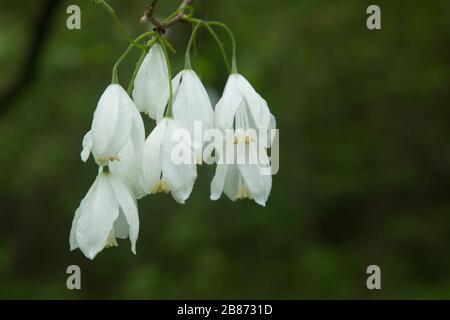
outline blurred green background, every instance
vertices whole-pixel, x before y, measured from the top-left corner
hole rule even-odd
[[[209,185],[215,168],[202,166],[193,192],[186,205],[178,205],[169,195],[150,195],[139,202],[141,228],[136,257],[130,251],[128,240],[119,242],[119,248],[104,250],[92,263],[78,251],[69,252],[68,238],[73,214],[96,176],[96,167],[92,159],[85,165],[80,160],[81,142],[101,93],[110,81],[112,67],[127,45],[108,14],[92,1],[59,1],[45,33],[41,55],[31,45],[39,27],[35,21],[45,8],[44,1],[2,1],[0,7],[0,98],[23,73],[30,81],[16,89],[15,97],[0,105],[0,298],[148,298],[153,299],[186,298],[450,298],[450,156],[449,61],[450,1],[376,1],[382,12],[382,31],[369,31],[366,27],[366,9],[373,1],[261,0],[197,0],[195,5],[197,17],[224,21],[236,32],[239,70],[267,100],[280,128],[280,172],[274,177],[272,193],[265,209],[249,201],[232,202],[224,196],[217,202],[209,201]],[[214,97],[221,94],[227,75],[218,49],[208,34],[202,31],[193,60],[194,67]],[[133,37],[151,28],[138,22],[148,1],[109,1]],[[178,52],[171,56],[175,73],[183,66],[184,52],[191,28],[179,24],[166,34]],[[382,269],[382,291],[366,290],[366,268],[375,263]],[[66,289],[66,266],[78,264],[82,271],[82,291]],[[66,29],[66,8],[70,3],[81,6],[81,31]],[[159,0],[156,14],[163,18],[178,7],[179,0]],[[137,50],[118,71],[125,86],[138,56]],[[27,55],[37,68],[27,68]],[[147,121],[147,135],[154,123]]]

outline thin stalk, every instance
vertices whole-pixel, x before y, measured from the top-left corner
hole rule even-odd
[[[151,40],[150,40],[146,46],[145,45],[146,48],[141,54],[136,64],[131,78],[128,85],[127,89],[127,93],[131,96],[133,88],[134,88],[134,81],[138,72],[139,69],[146,55],[150,49],[157,40],[156,38]]]
[[[118,76],[118,68],[123,61],[128,55],[131,51],[135,45],[134,44],[130,44],[124,52],[119,58],[116,62],[113,67],[112,76],[112,83],[118,84],[119,83]],[[155,31],[149,31],[151,32],[146,32],[137,37],[134,41],[135,42],[141,41],[147,37],[155,35]],[[145,46],[142,46],[144,49],[145,50]]]
[[[128,41],[134,45],[142,49],[145,47],[135,42],[127,32],[123,26],[113,8],[104,0],[95,0],[95,2],[103,6],[111,16],[121,32]]]
[[[133,44],[130,44],[124,52],[119,58],[116,62],[113,67],[112,75],[112,79],[111,83],[115,84],[119,84],[118,76],[117,71],[118,67],[122,62],[128,55],[130,53],[134,46]]]
[[[176,53],[176,51],[169,41],[166,38],[162,37],[159,39],[162,40],[165,44],[168,49],[174,54]]]
[[[169,97],[168,106],[166,112],[166,116],[172,117],[173,115],[172,110],[173,98],[172,77],[172,70],[165,42],[161,40],[161,36],[158,36],[158,41],[161,45],[168,68],[169,91]]]
[[[141,54],[137,62],[136,63],[135,68],[132,75],[127,88],[127,92],[129,96],[131,96],[134,85],[134,81],[136,77],[138,71],[147,53],[147,52],[145,49]]]
[[[193,7],[191,5],[187,5],[189,6],[183,7],[178,9],[163,20],[163,24],[168,22],[172,19],[176,17],[178,15],[182,13],[188,17],[189,17],[192,15],[193,11]],[[188,11],[188,13],[185,13],[185,11]]]
[[[199,28],[200,28],[201,24],[202,23],[197,23],[194,27],[190,38],[188,44],[185,55],[185,69],[192,69],[191,64],[190,55],[190,51],[195,38]]]
[[[231,69],[226,52],[224,48],[224,44],[223,43],[220,39],[217,34],[209,24],[205,23],[204,25],[210,33],[211,35],[215,40],[218,45],[223,57],[224,62],[228,71],[231,73]]]
[[[237,73],[236,58],[236,48],[235,39],[233,34],[231,30],[224,24],[220,22],[216,21],[204,21],[200,19],[192,18],[189,17],[185,20],[193,24],[201,25],[207,29],[218,45],[223,57],[223,59],[228,71],[231,73]],[[224,45],[217,34],[211,26],[211,25],[220,27],[225,29],[229,35],[231,40],[233,49],[232,54],[232,64],[231,67],[225,50]]]
[[[231,73],[238,73],[238,71],[236,61],[236,43],[234,35],[230,28],[225,24],[221,22],[217,21],[208,21],[207,23],[211,26],[217,26],[222,28],[228,33],[232,43],[232,58]]]

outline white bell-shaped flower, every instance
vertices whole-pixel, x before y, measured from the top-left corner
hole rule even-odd
[[[208,94],[197,74],[192,69],[186,69],[177,74],[173,80],[174,102],[172,108],[174,118],[181,127],[187,129],[190,134],[193,148],[196,155],[196,162],[201,164],[202,158],[202,149],[203,143],[201,133],[213,127],[214,118],[214,114]],[[198,133],[194,135],[195,127]]]
[[[97,163],[101,166],[109,164],[111,172],[115,173],[126,182],[129,187],[138,199],[145,195],[139,183],[139,179],[141,172],[141,165],[143,149],[145,141],[145,132],[143,120],[139,112],[130,98],[122,87],[116,84],[112,84],[106,90],[100,99],[98,107],[94,114],[94,118],[92,128],[85,136],[83,140],[83,150],[81,154],[82,161],[86,162],[91,152],[93,153]],[[107,144],[106,151],[101,152],[103,146]]]
[[[232,200],[248,198],[253,200],[264,207],[270,194],[272,183],[270,172],[270,165],[266,148],[270,147],[272,136],[270,130],[276,128],[275,117],[271,114],[266,101],[258,94],[244,77],[238,74],[231,74],[226,84],[223,95],[215,107],[215,126],[225,134],[227,130],[234,130],[234,135],[223,140],[229,148],[233,149],[238,157],[232,157],[232,161],[225,160],[227,154],[222,150],[216,150],[218,157],[218,162],[215,176],[211,184],[211,200],[217,200],[223,192]],[[266,131],[266,136],[268,140],[258,144],[258,136],[261,131]],[[240,157],[239,152],[244,153],[244,161],[236,161]],[[253,130],[256,136],[248,135],[249,130]]]
[[[132,95],[134,101],[139,111],[144,112],[158,122],[163,118],[164,110],[169,98],[169,84],[168,67],[162,47],[159,43],[155,43],[151,48],[145,57],[136,75],[134,82],[134,87]]]
[[[78,248],[82,251],[84,255],[90,259],[94,259],[95,256],[106,247],[117,246],[116,238],[130,238],[131,244],[131,251],[136,254],[136,242],[138,237],[139,227],[139,221],[137,203],[131,191],[121,179],[110,172],[106,172],[101,169],[95,181],[76,211],[70,234],[70,246],[71,250]]]
[[[130,138],[132,128],[134,119],[134,113],[137,112],[133,102],[124,89],[119,84],[111,84],[106,88],[99,101],[96,109],[94,113],[91,129],[85,136],[83,140],[83,150],[80,155],[83,161],[87,160],[90,153],[92,153],[98,165],[103,166],[108,165],[109,161],[118,160],[120,152]]]
[[[181,128],[173,118],[164,117],[157,125],[148,137],[145,143],[143,158],[143,172],[142,187],[149,193],[170,192],[175,200],[180,203],[184,203],[191,193],[197,176],[195,161],[193,160],[192,147],[187,139],[179,139],[182,135],[187,133],[187,130]],[[180,161],[179,156],[181,152],[185,154],[181,157],[186,157],[188,161]]]

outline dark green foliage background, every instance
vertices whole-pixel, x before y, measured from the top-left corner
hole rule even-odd
[[[238,64],[241,72],[268,101],[280,129],[280,171],[274,178],[272,193],[266,209],[246,200],[234,203],[225,198],[213,203],[209,198],[209,184],[214,172],[214,167],[201,167],[195,188],[187,205],[179,205],[167,195],[149,196],[139,202],[141,228],[136,257],[129,251],[129,241],[122,241],[119,248],[105,250],[91,263],[79,251],[69,252],[68,236],[74,212],[96,175],[96,166],[91,159],[86,165],[80,161],[81,141],[90,124],[98,98],[110,80],[112,66],[127,45],[105,11],[91,1],[65,1],[60,5],[34,81],[0,119],[0,298],[396,298],[450,298],[450,206],[449,51],[450,1],[376,1],[382,10],[382,31],[368,31],[365,25],[367,7],[372,1],[333,1],[301,0],[279,1],[197,0],[196,9],[199,17],[224,21],[235,31],[238,44]],[[41,1],[2,1],[0,8],[0,94],[17,75],[28,49],[34,17],[39,10]],[[215,43],[202,31],[193,60],[194,68],[211,91],[221,94],[227,75]],[[129,32],[135,36],[149,28],[137,22],[147,1],[110,0]],[[178,52],[172,56],[175,72],[180,70],[190,29],[188,25],[177,25],[167,35]],[[377,263],[382,269],[382,291],[375,292],[366,290],[366,266]],[[82,11],[82,30],[70,31],[65,27],[66,7],[78,2]],[[66,267],[72,264],[80,265],[82,270],[82,291],[66,290]],[[126,85],[137,56],[137,51],[119,71],[120,80]],[[179,0],[160,0],[157,12],[164,17],[178,6]],[[147,134],[154,124],[147,121]]]

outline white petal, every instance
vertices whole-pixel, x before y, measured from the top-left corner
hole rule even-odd
[[[247,80],[241,75],[237,75],[237,87],[241,93],[245,98],[257,128],[263,129],[267,129],[269,126],[271,114],[267,105],[266,101],[258,94]]]
[[[167,120],[163,119],[153,130],[148,137],[145,143],[143,155],[142,165],[143,171],[143,177],[141,185],[147,193],[150,193],[156,185],[161,179],[161,165],[160,150],[162,142],[164,138],[167,124]]]
[[[118,177],[111,175],[109,181],[111,184],[112,189],[120,207],[125,217],[129,227],[129,235],[131,243],[131,249],[134,254],[136,254],[136,242],[138,237],[139,229],[139,220],[137,204],[135,200],[131,191]]]
[[[118,158],[119,156],[120,161],[114,161],[109,163],[109,167],[110,171],[126,180],[129,185],[133,184],[131,180],[128,181],[130,171],[132,170],[131,167],[133,166],[134,154],[134,150],[133,145],[130,138],[120,152]]]
[[[223,188],[223,192],[227,195],[227,197],[233,201],[237,200],[236,199],[236,196],[239,190],[240,183],[240,179],[242,179],[242,177],[236,164],[230,164],[228,165],[227,166],[227,171]]]
[[[174,79],[174,83],[179,83],[177,89],[173,107],[173,114],[174,118],[181,127],[188,129],[193,137],[194,131],[194,121],[202,122],[203,130],[207,130],[213,126],[213,120],[214,116],[212,107],[206,90],[195,72],[191,70],[184,70]]]
[[[183,143],[185,142],[172,141],[172,135],[175,129],[179,128],[173,119],[167,119],[167,127],[163,142],[161,145],[161,167],[163,174],[162,178],[168,185],[172,195],[177,202],[181,203],[185,203],[185,200],[190,196],[197,176],[196,165],[193,160],[188,164],[180,163],[182,164],[176,164],[172,158],[172,149],[179,143]],[[192,147],[187,144],[186,149],[190,149]]]
[[[239,84],[239,78],[237,74],[233,74],[229,76],[226,84],[223,95],[216,105],[215,110],[215,127],[224,130],[233,127],[234,117],[236,112],[243,98],[243,97],[240,91],[237,87]]]
[[[160,45],[157,43],[152,46],[141,65],[136,75],[132,96],[135,103],[139,110],[148,114],[153,119],[157,119],[163,112],[169,98],[169,86],[168,67],[164,55],[163,50]]]
[[[179,88],[181,83],[182,77],[185,71],[186,70],[182,70],[173,78],[172,82],[173,98],[175,102],[176,96],[177,98]]]
[[[94,117],[92,125],[93,153],[99,165],[104,165],[106,160],[117,158],[120,151],[127,141],[130,135],[132,120],[130,109],[132,104],[131,100],[123,88],[119,85],[115,84],[110,84],[100,98]]]
[[[119,213],[119,215],[117,219],[114,223],[114,231],[115,237],[120,239],[124,239],[128,238],[129,234],[129,226],[124,214],[122,210],[120,208]]]
[[[76,232],[78,221],[81,215],[85,210],[86,203],[90,203],[92,195],[95,191],[97,187],[99,178],[97,177],[85,196],[82,200],[81,199],[80,205],[77,209],[73,220],[69,238],[70,245],[70,249],[71,251],[79,247],[78,246],[76,239]]]
[[[140,114],[134,104],[133,103],[132,118],[132,128],[130,134],[131,139],[134,147],[137,151],[142,153],[143,151],[145,140],[145,128],[143,120]]]
[[[135,150],[134,146],[130,139],[124,147],[119,154],[120,161],[114,161],[109,163],[109,167],[111,172],[120,177],[128,186],[132,191],[136,199],[140,199],[146,194],[142,188],[140,184],[140,180],[142,176],[142,152]]]
[[[76,228],[82,211],[81,208],[82,204],[80,204],[80,205],[75,212],[75,214],[74,219],[73,219],[69,237],[70,250],[72,251],[79,247],[78,246],[76,239]]]
[[[266,127],[270,130],[271,129],[275,129],[276,127],[276,120],[273,114],[271,113],[266,100],[263,98],[258,94],[258,96],[260,100],[261,106],[263,110],[263,113],[265,113],[269,114],[269,120],[268,127]]]
[[[145,141],[145,130],[141,115],[133,105],[133,110],[132,114],[133,118],[131,133],[130,138],[122,150],[120,151],[119,156],[120,161],[110,162],[110,171],[120,176],[123,181],[125,181],[128,186],[133,192],[134,196],[138,199],[142,198],[146,194],[142,187],[141,188],[140,180],[142,176],[142,158]]]
[[[261,166],[258,164],[237,164],[239,170],[254,200],[264,207],[270,193],[272,180],[271,175],[266,175],[262,174],[261,170]],[[257,148],[255,144],[250,144],[250,152],[256,155]]]
[[[269,115],[269,121],[267,127],[267,142],[266,146],[269,147],[273,144],[275,137],[275,132],[273,136],[271,131],[276,129],[276,119],[274,115],[270,112],[268,105],[265,99],[263,98],[258,94],[260,100],[261,106],[264,111],[262,112],[270,114]],[[264,127],[260,127],[260,129],[264,130],[265,128]],[[257,127],[256,124],[255,127]]]
[[[211,188],[210,186],[211,192],[210,199],[213,200],[218,200],[221,196],[224,187],[226,175],[227,175],[227,167],[229,167],[225,164],[217,164],[216,169],[215,175],[211,183]]]
[[[271,175],[261,175],[259,169],[261,168],[257,165],[253,165],[246,164],[242,165],[238,165],[239,169],[248,188],[253,198],[256,202],[264,207],[270,193],[272,178],[271,180]]]
[[[92,135],[91,131],[88,131],[85,135],[83,139],[82,145],[83,149],[81,153],[81,158],[83,162],[86,162],[91,152],[93,144]]]
[[[106,173],[99,173],[97,185],[90,197],[86,198],[85,205],[79,207],[81,210],[76,229],[76,242],[81,250],[88,258],[92,259],[105,247],[109,233],[112,231],[113,225],[119,214],[119,207],[111,186],[108,180],[110,174]]]
[[[266,145],[270,146],[273,144],[275,137],[275,133],[273,136],[271,131],[276,129],[276,120],[274,116],[272,114],[270,118],[267,134],[268,140],[267,142],[269,143]]]

